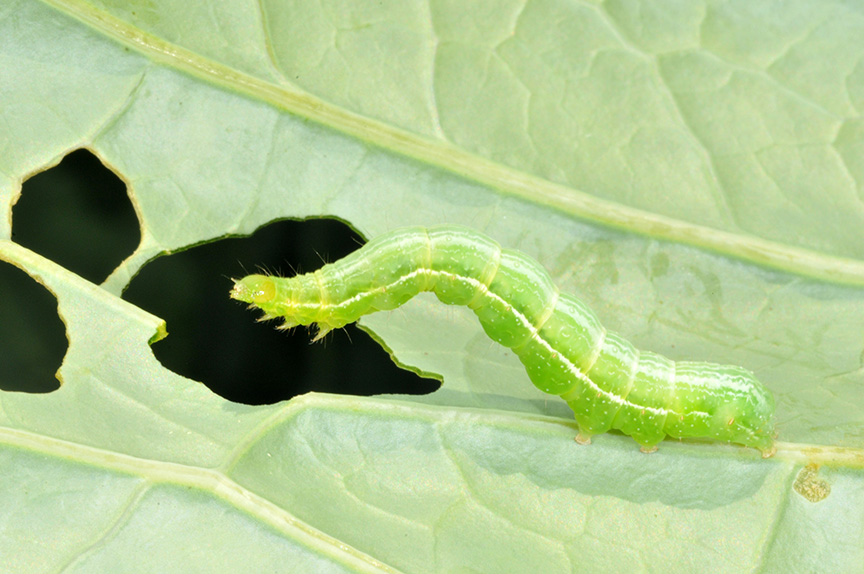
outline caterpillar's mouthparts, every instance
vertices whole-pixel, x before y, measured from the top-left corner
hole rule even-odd
[[[266,276],[260,275],[251,275],[236,281],[230,293],[230,297],[236,300],[248,303],[260,303],[270,301],[275,297],[276,291],[275,285],[272,279]]]

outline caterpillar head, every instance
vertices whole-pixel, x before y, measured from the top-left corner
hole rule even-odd
[[[277,283],[278,278],[262,275],[250,275],[238,280],[234,280],[234,286],[230,293],[230,298],[250,304],[250,309],[259,308],[264,314],[259,320],[264,321],[280,317],[285,318],[285,328],[296,326],[297,322],[293,320],[293,315],[283,302],[279,301],[281,291]]]
[[[314,340],[318,340],[331,330],[345,325],[348,321],[329,316],[329,307],[322,304],[320,289],[316,280],[311,274],[288,278],[260,275],[251,275],[235,281],[230,294],[231,298],[250,304],[250,307],[260,309],[264,314],[260,320],[267,320],[281,318],[283,322],[279,329],[287,329],[300,325],[310,325],[317,322],[318,332]]]
[[[276,287],[272,278],[264,275],[250,275],[239,280],[235,280],[234,286],[230,294],[231,298],[254,305],[259,306],[273,301],[276,295]]]

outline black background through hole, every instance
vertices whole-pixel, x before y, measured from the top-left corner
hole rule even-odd
[[[33,176],[23,184],[21,196],[13,208],[13,241],[59,264],[86,279],[97,284],[103,282],[120,262],[133,253],[140,241],[140,225],[126,190],[126,185],[95,156],[87,150],[79,149],[67,155],[57,166]]]
[[[279,221],[260,229],[251,237],[225,239],[153,260],[135,277],[123,297],[167,321],[169,336],[152,347],[156,356],[166,367],[180,374],[205,383],[215,392],[230,400],[251,404],[271,403],[310,391],[363,395],[386,393],[422,394],[434,391],[439,386],[437,381],[421,378],[396,366],[387,353],[364,332],[353,325],[330,333],[322,342],[310,344],[311,334],[303,326],[288,332],[275,330],[279,322],[257,323],[260,311],[249,311],[244,304],[229,299],[230,279],[258,271],[258,267],[280,275],[293,275],[290,265],[300,272],[313,271],[327,261],[333,261],[358,248],[362,240],[342,222],[323,220]]]
[[[75,150],[56,166],[33,176],[23,183],[21,195],[13,208],[12,240],[50,259],[91,281],[99,283],[126,257],[132,253],[140,240],[140,226],[123,182],[88,150]],[[57,313],[57,302],[54,296],[24,272],[6,263],[0,264],[0,389],[31,392],[49,392],[60,387],[55,375],[68,347],[64,326]]]
[[[50,392],[59,388],[59,382],[55,375],[61,364],[67,348],[65,328],[58,315],[56,297],[24,272],[8,263],[0,261],[0,340],[0,389],[7,391],[22,391],[38,393]]]
[[[170,336],[154,345],[154,354],[167,368],[208,385],[215,392],[231,400],[252,404],[271,403],[313,390],[364,395],[383,393],[425,394],[438,388],[438,381],[424,379],[397,367],[379,345],[353,325],[330,334],[323,343],[310,344],[310,336],[303,327],[291,332],[276,331],[273,324],[256,323],[257,314],[229,298],[230,277],[257,271],[257,267],[284,274],[317,269],[324,259],[330,262],[356,249],[361,241],[346,225],[332,220],[284,221],[269,225],[248,238],[229,238],[152,261],[134,278],[123,298],[166,320]],[[92,282],[101,283],[140,241],[140,227],[123,182],[87,150],[78,150],[68,155],[60,164],[27,180],[13,212],[13,240],[66,267]],[[58,388],[55,373],[66,350],[65,329],[58,316],[55,297],[18,269],[0,262],[0,348],[10,350],[0,363],[0,389],[45,392]]]

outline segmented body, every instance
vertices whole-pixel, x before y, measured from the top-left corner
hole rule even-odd
[[[534,385],[544,392],[560,396],[573,409],[580,431],[576,441],[590,443],[590,436],[616,429],[634,438],[648,453],[667,435],[678,438],[707,437],[760,449],[765,457],[773,455],[773,396],[749,371],[739,367],[700,362],[674,362],[658,354],[637,349],[622,337],[603,328],[594,313],[576,297],[559,291],[543,267],[525,254],[502,248],[489,237],[468,228],[453,226],[402,228],[379,237],[352,254],[313,273],[288,278],[254,275],[236,281],[231,296],[261,309],[267,319],[284,318],[284,327],[318,324],[318,338],[369,313],[397,308],[422,291],[432,291],[444,304],[469,306],[476,314],[489,337],[516,352]]]

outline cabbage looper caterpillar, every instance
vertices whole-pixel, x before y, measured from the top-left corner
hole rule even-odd
[[[317,339],[373,311],[395,309],[422,291],[432,291],[445,304],[466,305],[475,312],[488,336],[517,353],[534,385],[544,392],[560,396],[573,410],[580,430],[576,441],[587,445],[592,435],[616,429],[634,438],[644,452],[652,452],[666,435],[677,438],[704,437],[758,448],[766,458],[774,454],[773,395],[748,371],[740,367],[688,361],[674,362],[656,353],[638,350],[620,336],[603,328],[594,313],[576,297],[560,292],[542,265],[520,252],[504,249],[485,235],[463,226],[401,228],[374,239],[357,251],[312,273],[285,278],[254,274],[236,281],[230,296],[263,310],[265,319],[284,318],[283,328],[318,323]]]

